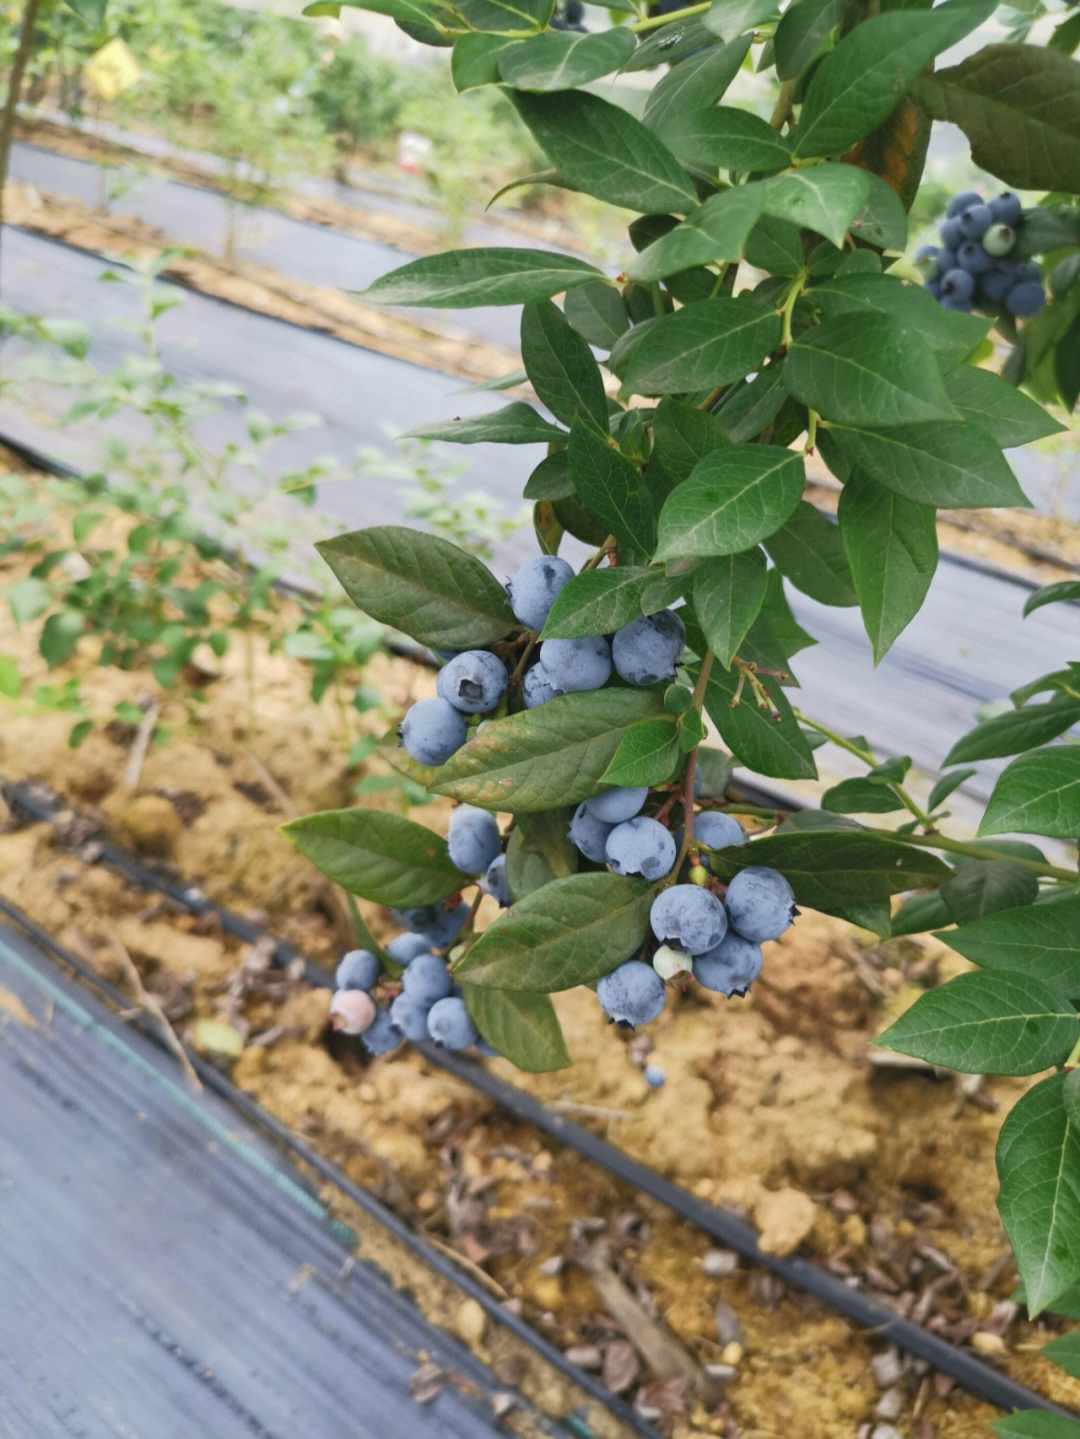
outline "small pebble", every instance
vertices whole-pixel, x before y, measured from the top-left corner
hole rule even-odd
[[[703,1272],[710,1277],[727,1277],[736,1272],[739,1262],[738,1256],[734,1251],[714,1249],[707,1252],[702,1261]]]
[[[716,1306],[715,1317],[715,1324],[718,1341],[722,1347],[732,1343],[743,1344],[744,1336],[738,1317],[730,1305],[722,1301]],[[734,1359],[725,1362],[737,1363]]]
[[[875,1414],[877,1418],[890,1421],[899,1419],[903,1411],[904,1403],[904,1395],[902,1389],[897,1385],[884,1392],[875,1407]]]
[[[721,1363],[737,1367],[741,1362],[745,1354],[744,1345],[734,1340],[724,1345],[721,1354]]]
[[[586,1370],[599,1370],[603,1361],[603,1354],[598,1346],[590,1344],[581,1344],[573,1347],[565,1351],[564,1356],[568,1362]]]
[[[891,1424],[880,1424],[875,1426],[871,1432],[871,1439],[904,1439],[900,1432]]]
[[[728,1382],[736,1377],[737,1371],[733,1366],[724,1364],[706,1364],[705,1373],[710,1380],[720,1384]]]
[[[660,1087],[665,1083],[666,1077],[665,1071],[661,1068],[657,1066],[650,1065],[645,1068],[644,1073],[644,1077],[646,1082],[650,1087],[655,1089]]]
[[[483,1341],[487,1325],[487,1317],[483,1309],[475,1299],[466,1299],[459,1307],[454,1318],[454,1329],[459,1338],[469,1344],[478,1345]]]
[[[971,1345],[979,1353],[990,1356],[1004,1355],[1008,1350],[1005,1342],[1001,1336],[991,1331],[976,1331],[971,1338]]]
[[[878,1387],[883,1390],[890,1388],[898,1382],[902,1373],[902,1364],[897,1350],[890,1348],[873,1356],[871,1360],[871,1368]]]

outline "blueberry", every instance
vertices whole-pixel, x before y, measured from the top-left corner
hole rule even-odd
[[[957,254],[958,266],[972,275],[977,275],[989,269],[993,262],[991,256],[980,241],[966,240],[958,247]]]
[[[428,1039],[427,1018],[433,1001],[425,1001],[404,991],[393,1000],[389,1010],[394,1024],[408,1040],[415,1043]]]
[[[560,590],[574,576],[574,570],[567,561],[551,556],[541,556],[530,561],[519,570],[508,583],[507,591],[514,616],[527,628],[538,631],[542,629],[552,606]]]
[[[931,281],[939,277],[940,273],[939,257],[941,252],[937,246],[926,245],[920,248],[915,257],[915,264],[923,274],[925,280]]]
[[[436,682],[437,694],[459,711],[468,714],[478,714],[494,709],[501,699],[507,687],[507,674],[505,666],[497,656],[485,650],[470,650],[458,655],[440,670]]]
[[[973,205],[982,204],[982,198],[976,191],[958,193],[949,203],[946,210],[946,218],[951,219],[956,217],[964,210]]]
[[[379,963],[375,955],[365,950],[355,950],[346,953],[336,969],[335,982],[337,990],[356,990],[367,991],[373,988],[378,979],[380,971]]]
[[[650,615],[638,617],[615,633],[612,643],[612,659],[617,672],[623,680],[636,685],[648,685],[674,677],[685,640],[685,631],[681,618],[671,610],[662,610]]]
[[[634,817],[639,813],[649,794],[648,787],[634,788],[621,787],[604,791],[587,799],[584,803],[590,814],[608,824],[619,824]]]
[[[481,881],[481,888],[502,906],[507,907],[514,901],[506,875],[506,854],[499,854],[488,866]]]
[[[956,247],[942,248],[939,251],[939,279],[951,269],[957,267]]]
[[[960,268],[954,268],[946,272],[941,281],[940,297],[942,301],[949,300],[964,303],[970,301],[974,291],[974,277],[966,271]]]
[[[629,960],[610,973],[600,978],[597,984],[597,996],[605,1012],[613,1019],[634,1026],[648,1023],[657,1018],[667,1001],[664,983],[650,965],[638,960]]]
[[[608,837],[605,848],[606,859],[611,869],[617,874],[642,876],[649,881],[661,879],[670,872],[675,863],[677,851],[674,838],[668,829],[657,820],[639,816],[615,826]]]
[[[751,866],[739,871],[728,886],[725,903],[731,928],[744,938],[759,944],[777,938],[788,929],[796,914],[794,894],[788,881],[778,872],[770,868]]]
[[[1005,297],[1005,308],[1017,318],[1025,318],[1037,314],[1046,303],[1046,295],[1040,282],[1023,281],[1009,290]]]
[[[466,724],[460,712],[442,698],[420,700],[410,708],[399,727],[399,733],[403,747],[419,763],[431,766],[442,765],[459,749],[466,739]]]
[[[450,944],[462,927],[468,915],[469,906],[462,901],[450,911],[439,905],[434,905],[401,911],[391,911],[392,916],[401,927],[422,936],[427,943],[427,948],[443,948]]]
[[[1016,240],[1016,232],[1010,225],[1003,223],[994,223],[984,234],[981,241],[982,247],[989,256],[999,259],[1009,254],[1015,246]]]
[[[431,1008],[427,1017],[428,1036],[436,1042],[451,1050],[465,1049],[476,1043],[479,1034],[465,1007],[464,1000],[457,996],[451,996],[437,1001]]]
[[[400,966],[406,967],[419,955],[430,951],[430,943],[424,935],[411,933],[406,933],[398,936],[386,944],[385,948],[388,955]]]
[[[760,945],[744,938],[730,929],[719,945],[705,954],[696,957],[693,962],[693,977],[706,989],[729,996],[744,993],[761,971],[762,957]]]
[[[598,863],[605,862],[607,840],[614,826],[597,818],[587,806],[587,802],[583,802],[576,810],[569,825],[568,834],[571,843],[587,858]]]
[[[958,218],[960,230],[965,239],[980,239],[993,222],[994,218],[988,206],[980,201],[964,208],[959,214]]]
[[[355,988],[339,988],[332,997],[329,1009],[329,1022],[333,1030],[351,1035],[361,1034],[370,1028],[376,1017],[376,1006],[370,996],[364,990]]]
[[[666,982],[683,973],[691,971],[693,962],[687,954],[663,944],[654,953],[652,959],[652,966],[661,979]]]
[[[1015,227],[1020,221],[1023,213],[1021,202],[1017,196],[1010,192],[1004,192],[989,202],[989,207],[993,220],[1007,226]]]
[[[971,300],[963,300],[950,297],[942,296],[938,298],[942,309],[949,311],[963,313],[970,313],[973,307]]]
[[[660,1088],[665,1082],[666,1078],[665,1071],[658,1066],[649,1065],[643,1070],[643,1077],[650,1088]]]
[[[979,295],[990,302],[999,303],[1004,300],[1005,296],[1017,283],[1017,268],[1014,264],[999,264],[992,269],[979,276],[978,287]]]
[[[527,671],[522,684],[522,696],[525,707],[531,709],[545,703],[549,700],[566,692],[539,662]]]
[[[741,844],[746,841],[746,834],[739,822],[729,815],[717,812],[703,812],[694,817],[694,841],[709,849],[719,849],[727,846]],[[707,870],[710,867],[707,857],[703,857],[702,862]]]
[[[582,692],[602,688],[611,674],[611,648],[603,634],[574,639],[548,639],[540,645],[540,663],[564,692]]]
[[[941,280],[931,280],[926,282],[925,289],[936,299],[940,299],[941,287]]]
[[[463,805],[454,810],[450,820],[447,841],[450,859],[455,866],[466,874],[475,875],[482,873],[499,853],[502,841],[495,816],[484,810],[471,806]]]
[[[946,221],[942,226],[940,232],[940,237],[944,246],[951,250],[955,250],[964,237],[960,227],[959,219],[954,217]]]
[[[703,954],[717,945],[727,931],[727,918],[723,904],[709,891],[692,884],[678,884],[660,892],[650,908],[650,923],[656,937],[662,944],[669,943],[691,955]]]
[[[453,983],[446,965],[437,955],[417,957],[402,975],[402,993],[418,1004],[428,1007],[438,999],[448,996],[452,992]],[[398,1023],[396,1013],[394,1017]]]
[[[365,1047],[372,1055],[377,1056],[391,1051],[401,1043],[402,1035],[399,1029],[394,1025],[389,1006],[378,1007],[374,1021],[361,1037]]]

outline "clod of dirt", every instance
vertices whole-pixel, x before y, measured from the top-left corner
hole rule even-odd
[[[815,1226],[817,1207],[807,1195],[791,1187],[764,1194],[754,1207],[753,1218],[760,1232],[759,1246],[763,1252],[782,1256],[790,1253],[809,1237]]]
[[[157,794],[145,793],[134,794],[117,788],[103,801],[101,807],[111,831],[118,842],[146,855],[163,856],[172,852],[183,831],[183,827],[174,805],[167,799]]]

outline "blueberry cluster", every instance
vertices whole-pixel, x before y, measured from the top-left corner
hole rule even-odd
[[[972,191],[955,196],[948,206],[940,232],[941,246],[924,246],[916,255],[916,263],[924,273],[926,289],[947,309],[968,312],[975,308],[994,314],[1002,307],[1015,318],[1029,317],[1041,310],[1046,300],[1039,265],[1016,254],[1025,217],[1018,197],[1007,191],[988,201]]]
[[[369,1052],[378,1056],[395,1048],[403,1040],[431,1040],[453,1051],[483,1045],[444,959],[435,952],[451,929],[456,935],[469,909],[466,904],[448,910],[424,909],[396,915],[407,930],[387,945],[387,952],[403,969],[399,992],[378,1004],[374,992],[380,976],[378,960],[367,950],[355,950],[345,955],[338,966],[330,1009],[330,1025],[339,1032],[360,1036]],[[429,926],[421,931],[409,927],[423,921]]]

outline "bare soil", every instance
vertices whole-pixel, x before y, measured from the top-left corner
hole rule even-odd
[[[407,1047],[375,1061],[326,1031],[327,994],[270,969],[264,949],[247,947],[93,862],[93,836],[103,834],[172,869],[230,908],[257,917],[328,967],[350,943],[342,898],[289,846],[277,827],[292,814],[352,804],[357,780],[389,772],[377,757],[350,771],[344,761],[359,730],[379,732],[413,699],[433,692],[433,675],[403,659],[376,656],[362,677],[383,695],[387,710],[354,717],[346,734],[335,706],[309,702],[307,667],[255,643],[256,726],[249,730],[245,662],[239,645],[209,674],[187,676],[205,698],[191,718],[180,694],[163,694],[148,673],[95,670],[89,640],[62,671],[47,672],[31,625],[18,631],[0,607],[0,653],[14,657],[33,688],[78,673],[97,712],[108,714],[118,699],[157,699],[164,741],[150,745],[134,786],[124,782],[135,731],[117,723],[95,730],[79,750],[68,748],[71,716],[0,698],[0,778],[39,782],[68,803],[72,818],[57,828],[0,815],[0,892],[130,993],[131,962],[182,1038],[207,1046],[206,1020],[222,1021],[236,1054],[226,1062],[236,1083],[473,1272],[552,1340],[652,1414],[677,1439],[708,1435],[842,1439],[890,1422],[902,1436],[985,1436],[993,1410],[809,1300],[711,1247],[699,1232],[504,1114]],[[659,1022],[628,1038],[608,1026],[589,990],[556,996],[574,1067],[525,1081],[533,1093],[701,1196],[751,1217],[771,1250],[805,1254],[1063,1403],[1080,1406],[1080,1387],[1038,1357],[1056,1322],[1029,1324],[1009,1299],[1016,1279],[996,1212],[993,1155],[998,1128],[1025,1082],[998,1078],[977,1086],[919,1068],[872,1063],[869,1042],[903,998],[963,964],[935,942],[887,942],[808,912],[780,943],[769,946],[764,974],[745,1000],[675,990]],[[502,1372],[557,1410],[581,1401],[492,1330],[480,1311],[429,1279],[367,1225],[361,1246]],[[450,807],[440,801],[409,812],[439,830]],[[0,592],[26,571],[25,560],[0,558]],[[691,1377],[670,1379],[656,1368],[689,1353]],[[362,802],[397,807],[402,791],[391,785]],[[378,936],[391,933],[386,912],[361,905]],[[657,1090],[643,1079],[645,1057],[667,1075]],[[281,626],[295,618],[290,600],[280,601]],[[619,1432],[592,1409],[598,1433]],[[493,1060],[499,1074],[522,1081],[507,1063]]]

